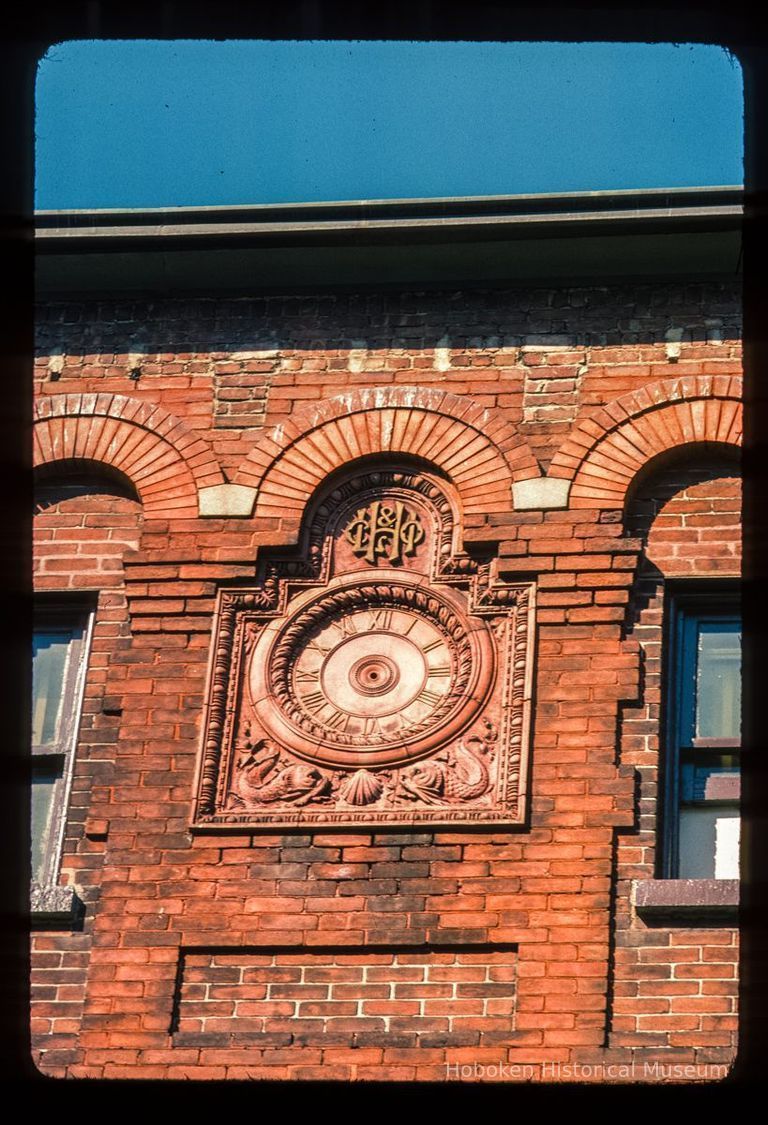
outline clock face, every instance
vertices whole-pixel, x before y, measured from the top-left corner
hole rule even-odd
[[[255,712],[272,735],[307,758],[324,764],[373,766],[401,762],[421,756],[465,723],[468,714],[475,711],[489,681],[487,630],[477,622],[472,629],[457,606],[432,591],[420,590],[417,583],[352,583],[302,605],[282,626],[274,626],[255,648],[251,672],[251,694]]]
[[[307,640],[297,657],[292,679],[294,695],[302,711],[320,724],[345,735],[360,736],[372,742],[399,740],[424,723],[446,699],[456,675],[447,638],[432,621],[401,609],[355,610],[333,616]]]

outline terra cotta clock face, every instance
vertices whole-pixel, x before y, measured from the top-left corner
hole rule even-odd
[[[412,729],[422,727],[445,700],[452,677],[451,655],[446,638],[432,622],[401,610],[381,609],[372,611],[360,610],[335,615],[307,641],[297,657],[292,683],[294,695],[301,709],[327,728],[368,741],[397,742]]]
[[[264,556],[257,585],[221,591],[211,666],[196,817],[198,826],[298,828],[523,823],[532,643],[533,585],[498,581],[490,558],[476,558],[460,548],[457,501],[446,482],[428,472],[405,467],[373,467],[333,482],[308,513],[298,550],[285,556]]]
[[[371,573],[367,582],[364,573],[353,581],[302,602],[286,622],[264,633],[253,654],[250,680],[252,704],[259,719],[272,736],[286,742],[305,759],[338,766],[377,765],[406,761],[428,752],[436,743],[461,728],[470,710],[476,710],[491,683],[493,666],[490,637],[482,624],[470,627],[463,612],[446,596],[422,589],[418,580],[404,574],[399,582],[382,582],[381,573]]]

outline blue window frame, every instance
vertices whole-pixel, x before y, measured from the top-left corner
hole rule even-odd
[[[664,832],[661,875],[681,879],[738,878],[741,720],[741,620],[738,591],[733,585],[712,584],[709,589],[673,587],[669,597],[667,646]]]

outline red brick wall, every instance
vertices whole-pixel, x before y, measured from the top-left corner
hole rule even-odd
[[[125,301],[90,305],[53,304],[41,310],[38,326],[39,354],[35,374],[35,393],[110,392],[158,402],[208,437],[226,473],[231,473],[251,447],[259,428],[284,421],[302,406],[359,387],[401,385],[440,388],[501,410],[526,436],[535,455],[546,465],[581,410],[595,408],[643,385],[676,375],[740,374],[740,310],[738,293],[731,283],[682,286],[670,284],[590,288],[312,296],[239,299]],[[670,365],[667,332],[673,326],[682,332],[681,352]],[[141,355],[139,381],[131,380],[132,355]]]
[[[554,1067],[614,1067],[649,1058],[698,1064],[730,1058],[735,980],[734,930],[648,927],[629,908],[629,880],[653,877],[657,788],[661,575],[735,574],[738,509],[732,468],[722,468],[720,450],[696,447],[690,469],[675,464],[638,482],[625,520],[620,502],[601,500],[582,484],[579,505],[563,510],[503,510],[471,516],[471,537],[495,545],[502,576],[524,575],[537,583],[537,636],[529,822],[519,831],[190,834],[215,595],[221,583],[253,582],[259,547],[290,542],[296,528],[278,517],[198,519],[191,506],[140,519],[138,502],[120,497],[67,500],[39,514],[38,588],[101,589],[64,868],[88,901],[84,931],[38,934],[33,970],[45,984],[34,1027],[45,1073],[103,1076],[450,1078],[454,1066],[530,1068],[531,1079],[552,1079]],[[600,435],[629,416],[615,401],[630,391],[663,385],[676,404],[684,440],[725,434],[733,410],[731,383],[706,378],[739,372],[738,295],[723,284],[589,289],[111,303],[48,306],[41,311],[37,391],[42,396],[106,392],[164,407],[206,444],[185,455],[193,469],[212,455],[230,481],[270,426],[308,418],[302,408],[356,387],[435,387],[497,412],[544,466],[574,432],[599,473],[613,463],[600,449]],[[414,997],[397,996],[398,971],[420,957],[437,967],[515,965],[513,1013],[467,1012],[473,1042],[378,1042],[331,1042],[239,1043],[234,1003],[262,1000],[242,994],[250,966],[277,970],[283,957],[307,971],[357,965],[392,970],[387,1003],[408,1004],[409,1036],[428,1035]],[[648,428],[667,402],[650,394],[628,439],[636,457],[654,455],[670,423]],[[197,1004],[228,1000],[226,1043],[195,1041]],[[220,967],[238,972],[230,997],[194,994]],[[88,817],[105,827],[106,839],[89,840],[82,823]],[[138,382],[129,378],[130,354],[143,353]],[[670,326],[684,331],[679,351],[666,343]],[[570,472],[568,455],[557,462],[561,480]]]
[[[625,1047],[640,1045],[699,1049],[703,1059],[716,1062],[727,1060],[736,1031],[738,932],[735,928],[647,925],[629,909],[629,880],[655,877],[660,820],[657,799],[662,790],[659,719],[663,693],[662,662],[664,582],[668,578],[738,577],[740,570],[740,474],[737,460],[714,447],[708,454],[679,455],[656,467],[639,485],[627,508],[627,528],[646,543],[634,590],[631,634],[639,641],[644,657],[644,691],[640,706],[624,709],[622,725],[622,758],[637,769],[641,779],[638,833],[618,840],[617,935],[613,1045]]]
[[[233,1066],[232,1049],[239,1049],[243,1077],[247,1077],[257,1049],[294,1047],[302,1078],[322,1077],[321,1066],[339,1067],[335,1074],[345,1078],[344,1065],[353,1065],[356,1078],[376,1077],[376,1066],[403,1063],[410,1052],[412,1077],[441,1079],[452,1049],[493,1047],[515,1017],[516,948],[500,947],[478,952],[466,947],[424,950],[404,949],[362,953],[293,951],[185,953],[173,1043],[179,1047],[208,1047],[211,1061]],[[259,1060],[270,1066],[268,1054]]]
[[[99,896],[104,848],[91,815],[91,803],[110,788],[119,719],[115,712],[120,702],[105,695],[107,668],[129,641],[129,626],[123,579],[123,553],[138,546],[142,523],[141,505],[122,487],[98,475],[72,477],[66,468],[60,477],[44,476],[37,482],[34,525],[35,590],[42,593],[90,594],[96,610],[61,861],[61,882],[74,883],[86,908],[84,922],[74,931],[63,925],[34,933],[32,945],[32,1030],[43,1049],[51,1073],[63,1073],[64,1066],[83,1057],[77,1046],[94,921]]]

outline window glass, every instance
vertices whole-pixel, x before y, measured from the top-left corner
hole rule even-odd
[[[72,642],[75,637],[82,634],[82,630],[72,629],[52,630],[46,628],[35,631],[33,641],[33,705],[32,736],[33,744],[39,746],[55,744],[60,736],[60,724],[62,712],[62,702],[68,659]]]
[[[701,804],[681,808],[679,832],[679,853],[680,877],[697,879],[738,878],[739,810]]]
[[[51,841],[52,817],[56,790],[61,778],[61,770],[53,767],[34,768],[32,783],[31,829],[32,839],[32,878],[39,881],[44,880],[46,859]]]
[[[665,835],[664,872],[668,877],[693,879],[738,878],[739,860],[739,831],[741,692],[741,626],[735,587],[726,592],[684,592],[673,598],[670,608],[673,623],[671,656],[667,688],[670,693],[669,753],[665,803],[668,830]]]
[[[90,614],[81,606],[41,601],[36,608],[32,658],[32,742],[33,762],[31,796],[32,878],[39,883],[53,883],[57,877],[61,842],[72,771],[86,661],[86,643]]]
[[[740,734],[741,692],[741,634],[735,623],[706,622],[699,622],[698,635],[695,733],[698,738],[738,739]]]

